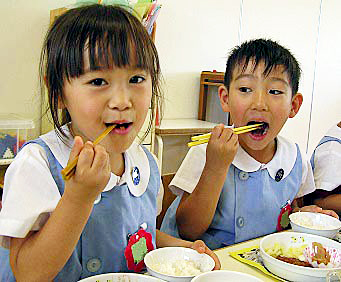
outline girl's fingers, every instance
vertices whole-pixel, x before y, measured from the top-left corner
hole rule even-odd
[[[83,148],[84,144],[82,138],[80,136],[76,136],[74,139],[74,143],[72,148],[70,154],[68,162],[68,164],[74,160],[80,153]]]
[[[99,145],[96,145],[94,148],[94,154],[95,152],[94,159],[94,160],[92,164],[92,168],[95,169],[106,169],[109,163],[109,158],[108,154],[103,146]]]
[[[214,260],[215,264],[214,270],[218,270],[222,267],[221,266],[219,259],[215,253],[210,249],[207,247],[205,243],[201,240],[194,241],[191,248],[199,252],[200,253],[205,253],[210,256]]]
[[[95,156],[94,148],[92,142],[88,141],[84,144],[84,145],[82,150],[79,155],[76,171],[77,170],[79,171],[80,168],[88,169],[91,167],[94,160],[94,154]]]

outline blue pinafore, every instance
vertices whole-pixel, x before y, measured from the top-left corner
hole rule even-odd
[[[286,204],[288,200],[293,201],[299,190],[302,179],[302,158],[297,144],[297,156],[294,166],[288,175],[283,179],[276,180],[271,177],[266,169],[260,170],[253,172],[246,172],[239,169],[232,164],[228,172],[217,206],[213,219],[209,227],[203,235],[199,238],[205,242],[209,248],[215,249],[254,238],[275,232],[279,215],[282,207]],[[176,211],[182,196],[178,196],[170,206],[162,222],[161,231],[176,237],[180,237],[176,223]]]
[[[148,159],[150,167],[150,177],[147,189],[140,197],[136,197],[130,193],[127,184],[116,186],[110,190],[102,193],[100,201],[95,205],[73,253],[63,268],[55,278],[54,281],[76,281],[91,276],[104,273],[115,272],[130,272],[127,267],[127,263],[124,255],[124,251],[128,243],[128,234],[132,234],[139,230],[141,224],[146,223],[147,227],[146,231],[152,234],[152,241],[155,248],[156,223],[157,209],[156,200],[160,185],[160,176],[157,164],[155,160],[149,151],[143,147]],[[45,149],[49,163],[51,172],[61,195],[64,193],[64,182],[60,173],[62,168],[47,145],[42,139],[39,138],[28,143],[37,143]],[[0,273],[0,281],[16,281],[9,265],[8,250],[2,252],[0,248],[0,262],[2,262]]]

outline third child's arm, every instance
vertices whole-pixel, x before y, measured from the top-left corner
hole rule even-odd
[[[84,145],[80,137],[76,137],[74,146],[70,155],[70,161],[79,154],[79,158],[75,175],[68,181],[66,181],[64,193],[45,225],[37,232],[30,232],[24,239],[14,238],[11,239],[10,259],[12,269],[17,281],[51,281],[63,267],[71,255],[76,245],[93,208],[93,204],[97,196],[104,188],[110,177],[110,168],[108,155],[103,147],[99,145],[94,147],[90,142]]]
[[[201,236],[208,228],[211,223],[216,210],[221,191],[225,181],[228,170],[236,154],[238,146],[238,139],[237,137],[230,128],[224,128],[224,125],[218,125],[214,129],[207,147],[206,156],[206,162],[199,181],[194,190],[191,194],[184,192],[176,214],[176,218],[179,232],[182,237],[191,240],[195,240]]]

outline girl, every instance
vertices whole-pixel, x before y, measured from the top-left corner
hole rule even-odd
[[[56,129],[27,144],[8,169],[5,182],[4,204],[0,216],[1,245],[10,248],[10,263],[14,277],[8,264],[1,267],[1,281],[22,281],[76,281],[82,278],[102,273],[141,270],[145,253],[157,246],[185,246],[207,253],[216,259],[216,269],[220,262],[201,240],[194,243],[177,239],[156,230],[156,217],[162,197],[160,176],[155,159],[144,147],[138,145],[134,141],[144,122],[150,103],[159,98],[160,67],[156,48],[141,23],[125,9],[111,6],[91,5],[70,10],[58,18],[47,34],[41,58],[41,76],[45,81],[49,96],[49,105]],[[61,177],[61,169],[77,156],[79,157],[74,177],[64,182]],[[100,144],[95,146],[92,141],[111,124],[117,125]],[[65,111],[63,121],[59,120],[58,109]]]

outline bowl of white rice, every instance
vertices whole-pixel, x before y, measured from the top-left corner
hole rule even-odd
[[[330,238],[334,238],[338,232],[341,228],[341,223],[338,219],[328,215],[320,213],[308,212],[295,212],[297,213],[292,213],[289,217],[292,229],[297,232],[308,233]]]
[[[156,249],[150,252],[145,256],[144,260],[148,273],[153,276],[167,281],[184,282],[188,282],[192,280],[192,278],[205,272],[213,270],[215,263],[213,259],[207,254],[201,254],[194,250],[189,248],[177,247],[167,247]]]

